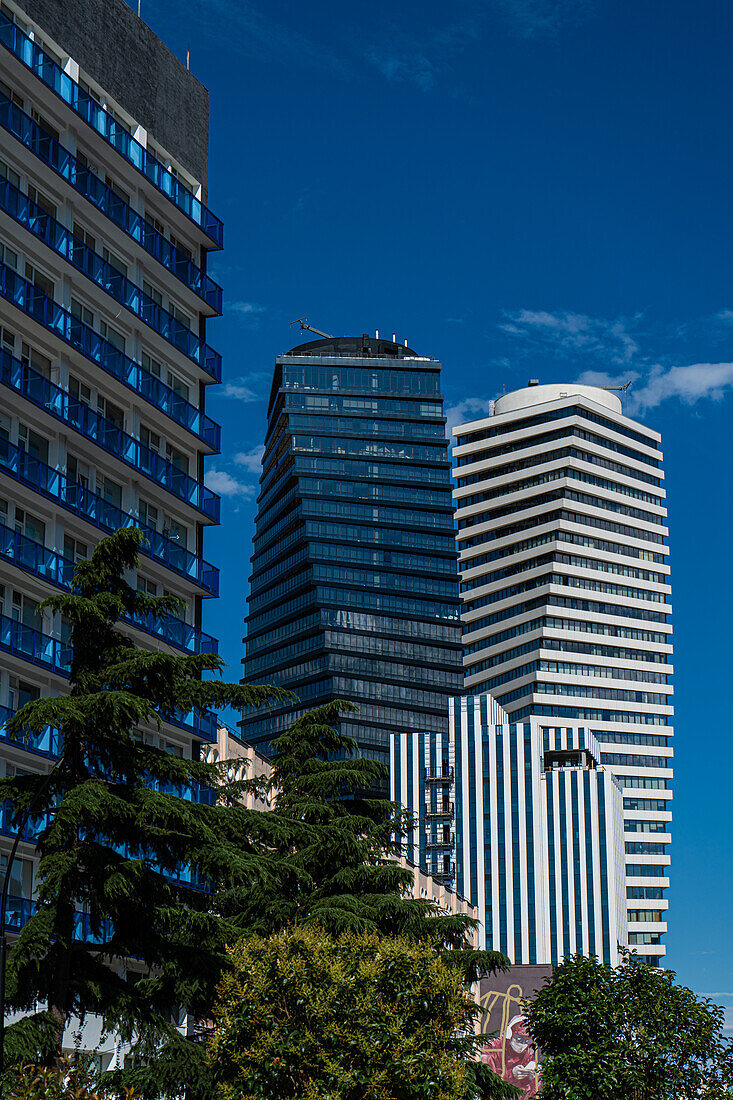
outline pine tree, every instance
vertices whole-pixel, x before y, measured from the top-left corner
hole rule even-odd
[[[261,892],[277,891],[274,865],[267,852],[277,839],[278,818],[232,805],[232,797],[196,800],[202,787],[220,788],[219,770],[198,760],[182,759],[146,744],[141,728],[198,708],[260,705],[282,693],[201,678],[204,673],[219,672],[223,663],[216,655],[182,656],[140,649],[117,624],[124,614],[163,614],[179,604],[174,597],[151,598],[137,593],[123,577],[136,564],[142,532],[127,528],[100,542],[89,559],[76,566],[72,593],[51,597],[44,604],[62,615],[70,627],[71,689],[67,696],[29,702],[7,725],[16,736],[50,727],[60,731],[61,750],[50,777],[26,774],[0,781],[0,797],[9,800],[17,823],[33,801],[39,861],[37,907],[12,948],[8,962],[8,1003],[29,1014],[6,1032],[7,1062],[59,1062],[64,1029],[71,1017],[99,1013],[105,1028],[132,1042],[139,1067],[154,1059],[154,1070],[138,1069],[136,1083],[174,1096],[183,1079],[194,1096],[203,1088],[203,1047],[183,1036],[172,1021],[172,1011],[180,1006],[195,1018],[206,1019],[232,930],[212,904],[210,883],[230,893],[235,885],[255,882]],[[87,927],[86,939],[77,934],[82,918]]]

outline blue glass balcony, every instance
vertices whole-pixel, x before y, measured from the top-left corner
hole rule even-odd
[[[174,571],[195,583],[213,596],[218,595],[219,570],[141,522],[135,515],[123,511],[68,477],[0,437],[0,470],[29,488],[52,500],[106,532],[113,532],[121,528],[140,527],[148,541],[139,548],[142,554],[161,562]]]
[[[0,615],[0,649],[48,670],[67,676],[70,674],[71,662],[71,648],[65,644],[4,615]]]
[[[33,900],[10,895],[7,900],[5,927],[6,932],[19,933],[35,913],[38,905]],[[104,920],[101,936],[92,930],[90,917],[87,913],[77,910],[75,914],[73,935],[75,941],[99,944],[107,941],[112,936],[112,925],[110,921]]]
[[[220,427],[182,397],[79,320],[6,264],[0,262],[0,295],[125,385],[218,452],[220,444]]]
[[[24,144],[50,169],[60,176],[104,214],[214,310],[221,314],[222,302],[222,290],[182,252],[170,243],[154,226],[138,213],[97,176],[70,153],[50,134],[0,92],[0,125]]]
[[[5,350],[0,348],[0,382],[75,430],[138,472],[143,473],[155,482],[208,517],[219,512],[215,495],[203,485],[103,417],[97,411],[75,398]]]
[[[141,289],[13,185],[0,174],[0,208],[31,232],[171,344],[218,382],[221,381],[222,367],[221,356],[174,316],[160,306]]]
[[[65,590],[71,590],[75,562],[0,523],[0,558],[8,561],[32,575],[37,576]],[[160,616],[136,614],[124,616],[125,620],[147,633],[182,651],[193,654],[218,653],[218,641],[197,628],[182,621],[170,614]]]
[[[223,245],[223,226],[220,220],[205,206],[122,126],[67,74],[8,17],[0,11],[0,41],[66,103],[151,182],[163,194],[207,235],[218,249]]]
[[[7,744],[14,745],[35,754],[50,758],[55,758],[59,755],[61,741],[59,731],[47,726],[41,733],[29,730],[11,735],[8,731],[6,724],[15,712],[8,707],[0,706],[0,740]]]

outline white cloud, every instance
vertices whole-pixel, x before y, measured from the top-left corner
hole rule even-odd
[[[231,379],[215,389],[213,395],[215,397],[227,397],[247,403],[251,403],[264,400],[266,396],[266,387],[270,381],[271,375],[263,372],[253,372],[246,375]]]
[[[677,398],[687,405],[691,405],[702,399],[720,401],[733,386],[733,363],[728,362],[720,363],[698,363],[685,366],[674,366],[666,368],[656,364],[631,396],[631,411],[643,412],[656,407],[666,400],[672,398]]]
[[[506,320],[498,326],[510,336],[545,350],[550,350],[562,358],[579,355],[595,357],[618,366],[631,363],[639,353],[639,345],[629,329],[630,321],[622,317],[612,320],[591,317],[581,313],[522,310],[505,313]]]
[[[241,452],[234,455],[233,459],[234,463],[242,467],[249,473],[256,475],[260,474],[262,456],[264,452],[264,446],[260,445],[251,449],[246,452]]]
[[[544,34],[553,34],[566,24],[577,20],[587,14],[594,5],[586,0],[495,0],[515,32],[523,37],[533,37]]]
[[[214,492],[222,496],[252,498],[255,493],[255,486],[240,481],[225,471],[211,467],[205,475],[205,485]]]
[[[447,419],[446,430],[449,440],[453,429],[457,425],[472,419],[478,419],[489,414],[490,407],[494,399],[487,397],[469,397],[445,408],[445,415]]]
[[[267,313],[267,307],[255,302],[241,300],[225,302],[224,309],[226,314],[235,315],[240,319],[240,321],[250,327],[256,327],[259,323],[264,313]]]

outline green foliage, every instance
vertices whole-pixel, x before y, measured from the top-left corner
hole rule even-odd
[[[134,1100],[139,1095],[131,1088],[115,1089],[111,1092],[100,1084],[98,1074],[90,1060],[80,1056],[64,1058],[59,1066],[52,1068],[27,1065],[17,1067],[8,1075],[3,1095],[9,1100],[123,1100]]]
[[[541,1051],[542,1100],[723,1100],[733,1087],[733,1056],[730,1043],[723,1038],[723,1011],[708,1000],[698,998],[688,989],[676,984],[673,971],[654,969],[627,952],[622,963],[613,970],[594,959],[576,955],[564,960],[527,1008],[527,1024]]]
[[[6,1033],[8,1062],[52,1064],[60,1055],[63,1030],[70,1017],[100,1013],[105,1027],[132,1041],[143,1062],[157,1057],[156,1088],[174,1094],[182,1065],[189,1069],[193,1083],[204,1065],[200,1047],[183,1037],[170,1020],[175,1005],[200,1018],[207,1015],[232,929],[212,908],[210,895],[180,882],[179,870],[185,867],[194,879],[234,884],[267,874],[266,850],[271,838],[268,816],[228,805],[208,805],[189,797],[199,784],[220,787],[219,770],[200,761],[177,758],[145,743],[141,727],[208,705],[259,705],[280,692],[201,679],[202,673],[220,671],[221,661],[215,656],[178,656],[140,649],[116,624],[124,613],[145,612],[160,615],[177,601],[140,596],[123,578],[136,564],[142,532],[127,528],[104,540],[75,570],[73,592],[46,600],[46,605],[67,619],[73,655],[69,696],[28,702],[7,725],[17,735],[51,726],[62,731],[62,751],[49,776],[24,775],[0,781],[0,799],[9,799],[17,822],[32,804],[40,857],[37,909],[11,949],[8,966],[9,1006],[30,1013]],[[83,909],[90,933],[84,942],[78,935],[79,914]]]
[[[439,939],[446,948],[465,948],[468,931],[477,923],[468,917],[440,915],[432,902],[404,896],[413,881],[412,872],[394,861],[401,849],[400,837],[408,830],[409,818],[397,804],[367,794],[388,771],[382,763],[356,755],[356,743],[336,730],[340,714],[355,710],[352,703],[334,701],[301,717],[274,743],[275,757],[271,787],[276,793],[275,816],[281,824],[271,852],[281,874],[277,895],[255,889],[233,898],[219,897],[220,907],[244,930],[267,935],[294,924],[316,923],[330,933],[377,931],[385,935],[405,934],[432,942]],[[451,954],[453,965],[489,970],[508,965],[500,953]]]
[[[335,937],[314,925],[284,930],[269,938],[254,937],[243,940],[230,951],[232,967],[223,979],[216,1015],[218,1027],[209,1048],[218,1100],[424,1100],[455,1100],[516,1095],[513,1089],[493,1089],[497,1079],[477,1064],[467,1071],[467,1062],[482,1040],[471,1031],[479,1009],[466,993],[460,973],[446,966],[429,942],[350,931]]]

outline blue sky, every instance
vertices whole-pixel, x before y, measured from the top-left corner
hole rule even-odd
[[[142,0],[142,16],[182,59],[190,48],[192,70],[211,93],[210,205],[226,224],[226,250],[212,257],[211,271],[225,287],[225,318],[210,325],[209,341],[225,354],[225,385],[210,393],[208,413],[223,424],[223,454],[211,464],[210,482],[224,495],[222,527],[207,537],[207,556],[222,567],[222,599],[209,605],[206,622],[237,677],[266,397],[275,356],[300,339],[288,322],[304,314],[318,327],[334,333],[382,330],[443,361],[446,398],[454,421],[481,413],[495,394],[526,384],[527,378],[633,382],[626,409],[663,433],[670,506],[677,668],[676,812],[668,961],[685,983],[727,1005],[733,1028],[731,833],[730,624],[733,614],[729,568],[733,344],[731,142],[733,6],[723,0],[616,0],[457,0],[453,3],[313,0],[308,5],[234,0]]]

